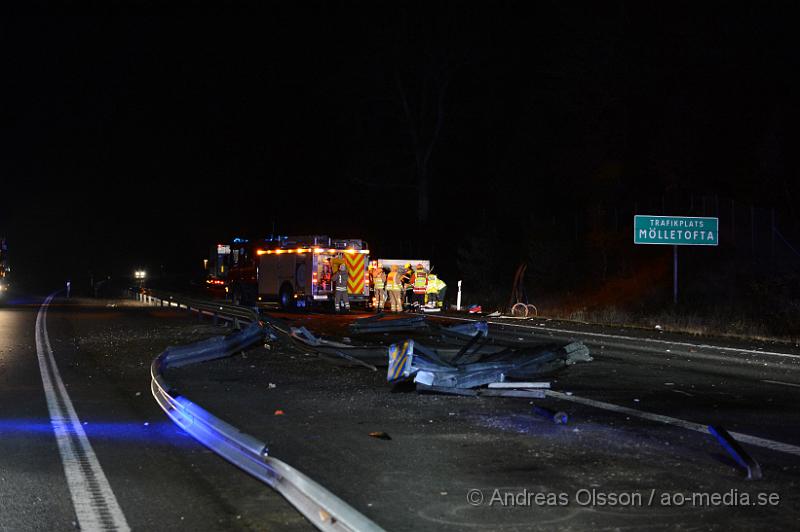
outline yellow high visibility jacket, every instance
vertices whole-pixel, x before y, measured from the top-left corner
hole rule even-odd
[[[376,274],[373,274],[373,285],[376,290],[383,290],[385,283],[385,276],[382,271]]]
[[[400,272],[390,272],[387,278],[387,290],[394,291],[394,290],[399,291],[403,290],[402,284],[400,281],[400,276],[401,276]]]
[[[422,294],[426,293],[427,279],[427,272],[423,269],[419,269],[412,275],[411,282],[413,286],[413,291],[418,294]]]
[[[446,283],[445,283],[434,274],[430,274],[428,277],[428,283],[426,289],[426,293],[438,293],[442,288],[446,287]]]

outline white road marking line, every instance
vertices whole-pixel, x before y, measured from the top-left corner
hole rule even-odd
[[[126,531],[130,529],[82,426],[60,376],[53,354],[46,328],[47,309],[55,294],[50,294],[41,306],[37,316],[35,341],[39,366],[51,421],[80,530],[113,530]]]
[[[716,346],[708,344],[694,344],[686,342],[672,341],[637,337],[602,333],[597,333],[526,325],[486,320],[490,324],[537,330],[547,332],[554,332],[572,335],[588,336],[617,339],[640,342],[656,343],[666,345],[687,347],[697,349],[712,349],[720,351],[725,351],[761,355],[767,355],[785,357],[789,358],[800,359],[800,355],[778,352],[738,348],[721,346]],[[464,318],[448,316],[432,316],[441,319],[450,319],[464,321],[479,321],[473,318]]]
[[[762,379],[762,382],[766,382],[767,383],[783,385],[785,386],[798,387],[800,388],[800,384],[797,384],[780,381]]]
[[[550,390],[545,390],[546,396],[568,401],[644,419],[667,424],[703,433],[709,433],[707,426],[700,424],[680,419],[621,406],[613,404]],[[729,432],[733,437],[740,442],[777,451],[800,456],[800,446],[785,443],[736,432]]]

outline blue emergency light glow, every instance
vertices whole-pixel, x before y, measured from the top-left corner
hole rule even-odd
[[[245,449],[251,452],[248,459],[263,465],[259,458],[266,455],[267,451],[263,443],[247,435],[241,434],[240,438],[246,437],[251,441],[243,447],[241,442],[232,442],[224,436],[221,426],[226,424],[202,408],[183,396],[175,396],[170,407],[166,408],[162,405],[166,414],[171,418],[173,422],[202,444],[220,454],[225,458],[239,466],[244,468],[254,474],[256,474],[240,462],[231,458],[229,454],[231,450]],[[236,430],[228,425],[228,430]]]
[[[133,422],[99,422],[85,421],[81,423],[82,428],[90,440],[103,440],[123,443],[140,444],[144,443],[171,446],[177,445],[186,446],[195,445],[190,436],[167,420],[150,422],[139,421]],[[36,419],[0,419],[0,438],[6,439],[16,437],[21,437],[25,438],[40,435],[52,438],[53,428],[50,420]],[[64,423],[63,427],[71,432],[71,423]],[[176,441],[175,436],[185,436]]]

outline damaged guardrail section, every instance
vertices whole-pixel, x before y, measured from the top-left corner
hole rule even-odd
[[[284,332],[263,322],[255,320],[244,329],[227,336],[215,337],[186,346],[169,348],[154,359],[151,365],[151,390],[155,399],[172,421],[204,445],[233,464],[275,489],[308,519],[318,529],[328,531],[379,531],[383,529],[315,481],[291,466],[270,455],[265,443],[218,418],[195,403],[175,392],[164,378],[163,373],[167,368],[183,366],[230,356],[262,341],[268,335],[273,336]]]

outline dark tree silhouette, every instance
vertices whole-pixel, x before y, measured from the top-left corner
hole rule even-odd
[[[448,92],[456,72],[465,64],[469,55],[467,41],[460,35],[465,20],[456,16],[456,5],[450,5],[436,15],[411,13],[409,9],[402,9],[398,21],[396,37],[393,51],[394,77],[397,98],[410,144],[415,170],[418,211],[417,221],[422,227],[429,221],[432,168],[432,155],[441,138],[446,119]]]

